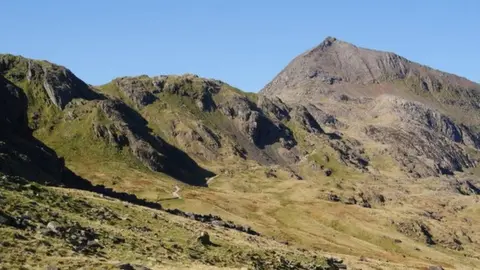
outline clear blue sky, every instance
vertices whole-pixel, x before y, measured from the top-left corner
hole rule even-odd
[[[295,56],[316,45],[328,35],[365,47],[395,52],[412,60],[463,76],[475,81],[480,82],[480,1],[418,0],[389,1],[385,0],[318,1],[246,0],[135,0],[82,0],[77,1],[55,0],[1,0],[0,53],[12,53],[38,59],[44,59],[66,66],[88,83],[96,85],[105,83],[118,76],[146,74],[150,75],[194,73],[206,77],[220,79],[246,91],[257,91],[267,83]]]

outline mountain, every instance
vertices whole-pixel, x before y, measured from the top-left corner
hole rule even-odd
[[[354,45],[328,36],[320,45],[300,55],[290,62],[261,92],[266,95],[276,95],[286,100],[299,101],[301,95],[305,98],[333,94],[339,96],[343,94],[353,97],[367,97],[374,98],[384,94],[389,94],[408,99],[412,99],[427,103],[445,113],[449,113],[464,121],[477,124],[479,119],[470,117],[462,119],[461,111],[478,110],[480,85],[455,75],[442,72],[410,61],[393,53],[377,51],[357,47]]]
[[[394,54],[363,49],[334,38],[328,38],[319,45],[296,58],[258,94],[244,92],[218,80],[198,77],[194,74],[120,77],[102,86],[88,85],[66,68],[49,62],[10,55],[0,55],[0,202],[7,206],[0,211],[1,259],[11,269],[26,264],[30,268],[58,267],[64,269],[83,267],[123,269],[200,269],[248,267],[254,269],[342,269],[347,268],[378,269],[421,269],[440,264],[446,269],[475,267],[480,261],[478,202],[479,189],[478,170],[480,139],[478,131],[478,84],[414,63]]]
[[[409,172],[416,177],[434,176],[438,174],[446,174],[477,166],[477,159],[468,154],[469,149],[478,149],[480,145],[478,130],[480,102],[480,85],[455,75],[444,73],[410,61],[393,53],[376,51],[357,47],[349,43],[328,37],[318,46],[300,55],[287,65],[260,93],[268,97],[278,97],[287,102],[298,104],[311,103],[327,113],[342,119],[351,127],[344,132],[365,135],[366,140],[388,145],[392,156]]]

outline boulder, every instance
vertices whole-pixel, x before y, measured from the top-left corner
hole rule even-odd
[[[61,228],[59,224],[58,223],[54,221],[50,221],[47,225],[46,228],[50,231],[56,234],[59,234],[60,233],[59,230]]]
[[[197,239],[197,241],[198,241],[203,245],[212,245],[212,243],[210,239],[210,237],[208,233],[209,232],[202,231],[200,235]]]
[[[328,200],[335,202],[339,202],[340,201],[340,197],[335,194],[331,194],[333,193],[329,194],[328,195]]]

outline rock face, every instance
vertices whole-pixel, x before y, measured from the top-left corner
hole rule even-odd
[[[57,106],[62,109],[72,100],[76,98],[80,98],[89,100],[99,98],[100,96],[89,88],[84,82],[79,79],[69,70],[58,66],[52,65],[52,68],[42,67],[43,72],[33,71],[35,67],[30,67],[29,72],[35,75],[43,76],[43,85],[51,101]],[[35,64],[30,64],[31,66],[35,66]]]
[[[355,138],[359,138],[361,144],[374,142],[386,145],[388,150],[377,150],[393,157],[406,173],[414,177],[435,176],[441,174],[448,174],[475,166],[478,161],[468,154],[466,148],[479,149],[480,136],[475,127],[480,123],[480,85],[454,75],[441,72],[410,61],[392,53],[364,49],[328,36],[319,46],[302,54],[290,62],[260,93],[270,98],[280,98],[288,104],[303,104],[319,124],[344,131]],[[340,116],[342,121],[337,121]]]
[[[0,74],[10,72],[18,81],[27,80],[28,82],[35,81],[40,83],[53,104],[62,109],[71,101],[76,98],[78,98],[90,100],[100,98],[100,95],[94,91],[87,85],[79,79],[69,70],[63,67],[44,61],[35,61],[10,55],[0,55]]]
[[[257,147],[262,148],[266,146],[282,140],[285,147],[290,148],[296,144],[291,132],[286,126],[279,122],[275,122],[270,119],[254,104],[247,99],[242,97],[235,97],[219,105],[221,112],[226,116],[233,120],[238,129],[240,129]]]
[[[477,161],[472,159],[464,150],[462,145],[474,148],[478,148],[478,135],[465,125],[457,124],[449,117],[419,102],[409,101],[393,96],[382,96],[375,99],[375,103],[369,113],[374,118],[385,121],[383,125],[368,125],[365,129],[365,133],[373,139],[393,146],[391,153],[408,172],[420,177],[433,176],[439,174],[451,174],[462,169],[476,166]],[[393,120],[397,120],[395,126],[387,124]]]
[[[293,109],[292,113],[293,115],[293,119],[299,123],[301,127],[311,133],[323,133],[323,131],[319,124],[316,120],[304,106],[298,106]]]
[[[278,98],[273,98],[271,99],[264,96],[259,96],[257,104],[257,106],[265,112],[266,112],[273,115],[276,119],[280,121],[283,120],[289,120],[290,118],[290,108],[285,104]]]
[[[464,180],[462,181],[458,181],[455,185],[455,187],[460,194],[465,195],[480,195],[480,188],[477,187],[472,181],[468,180]]]
[[[134,102],[137,107],[143,107],[152,103],[158,99],[152,92],[156,91],[160,91],[159,87],[155,84],[147,80],[142,80],[143,76],[136,79],[133,79],[129,77],[117,78],[114,82],[119,89],[130,99]]]
[[[437,110],[432,109],[426,105],[416,101],[410,101],[390,95],[384,95],[376,99],[374,107],[369,113],[378,117],[382,115],[391,115],[398,119],[399,122],[425,129],[444,136],[451,141],[463,144],[475,148],[479,148],[480,142],[478,135],[473,132],[472,129],[462,124],[458,124],[452,119],[446,115],[441,113]]]

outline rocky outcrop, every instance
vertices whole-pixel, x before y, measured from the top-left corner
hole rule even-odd
[[[457,124],[449,117],[419,102],[411,101],[401,98],[389,95],[383,95],[376,99],[374,108],[369,112],[372,116],[377,117],[388,116],[397,118],[402,124],[409,125],[408,129],[420,128],[429,130],[437,134],[441,134],[451,141],[463,144],[475,148],[480,148],[480,138],[470,128],[462,124]]]
[[[207,223],[213,225],[227,228],[232,229],[249,234],[259,236],[257,235],[261,235],[248,226],[238,225],[230,221],[226,221],[222,220],[219,216],[211,215],[212,214],[205,215],[192,213],[188,212],[184,212],[178,209],[166,209],[165,211],[171,214],[177,215],[204,223]]]
[[[369,164],[369,160],[359,142],[355,140],[343,139],[333,139],[328,142],[331,147],[337,152],[338,158],[340,161],[347,165],[352,165],[357,168],[362,170],[366,170]]]
[[[200,123],[194,123],[190,126],[183,123],[179,121],[172,121],[171,126],[171,135],[176,139],[176,144],[181,146],[185,149],[188,149],[189,153],[196,156],[206,160],[213,160],[218,158],[219,152],[222,145],[221,141],[221,137],[218,135],[207,126]]]
[[[15,81],[21,81],[25,80],[29,83],[43,88],[52,103],[60,109],[64,109],[66,105],[74,99],[79,98],[89,100],[101,98],[101,95],[94,91],[86,84],[74,75],[71,71],[64,67],[49,63],[50,62],[32,60],[10,55],[0,55],[0,74],[7,75],[13,77]]]
[[[325,126],[329,126],[335,128],[346,128],[347,126],[346,124],[338,120],[334,115],[326,113],[315,105],[313,104],[308,104],[305,106],[308,111],[317,122],[318,123]]]
[[[431,234],[430,229],[427,225],[420,221],[405,221],[407,222],[403,222],[395,223],[398,232],[417,239],[423,239],[424,242],[429,245],[433,245],[435,244],[435,240],[433,239],[433,235]]]
[[[366,134],[372,138],[379,141],[394,146],[390,148],[390,153],[400,164],[406,171],[414,176],[419,177],[436,176],[439,174],[451,174],[455,171],[463,170],[462,168],[474,167],[476,162],[469,157],[459,146],[434,132],[421,129],[417,130],[403,131],[405,130],[379,126],[368,126],[365,130]]]
[[[151,104],[157,100],[157,97],[152,93],[157,91],[161,91],[160,85],[159,83],[155,84],[149,77],[145,76],[138,77],[124,77],[116,79],[113,82],[123,94],[125,94],[137,107],[141,108],[147,105]]]
[[[379,97],[375,100],[373,108],[368,112],[371,117],[384,124],[367,126],[364,131],[371,139],[390,145],[389,153],[395,158],[406,171],[416,177],[433,176],[440,174],[452,174],[453,172],[476,166],[476,161],[469,156],[461,145],[477,148],[479,143],[478,136],[467,126],[455,123],[451,118],[421,103],[410,101],[389,95]],[[396,125],[391,127],[388,123],[395,120]]]
[[[298,123],[303,129],[311,133],[324,133],[324,132],[316,120],[304,106],[298,106],[294,107],[291,113],[292,115],[292,119]]]
[[[89,88],[84,82],[79,79],[69,70],[58,66],[52,65],[51,68],[43,66],[43,86],[53,104],[62,109],[71,101],[76,98],[80,98],[88,100],[96,99],[100,97],[100,96]]]
[[[286,126],[280,122],[275,122],[270,119],[254,104],[244,97],[240,96],[235,96],[218,105],[222,113],[233,121],[238,129],[252,142],[261,149],[268,145],[271,145],[277,142],[281,142],[283,147],[289,149],[296,145],[296,142],[291,131]]]
[[[138,108],[142,108],[151,104],[159,99],[158,94],[165,93],[175,95],[182,97],[188,97],[192,99],[197,107],[202,111],[213,111],[216,107],[211,95],[219,93],[222,83],[218,81],[201,78],[195,75],[186,74],[181,76],[165,76],[165,75],[150,77],[145,75],[133,77],[123,77],[115,79],[112,83],[124,95]]]
[[[47,226],[40,229],[41,233],[46,236],[50,237],[54,237],[62,239],[70,245],[71,245],[73,251],[91,255],[98,253],[103,247],[100,244],[98,240],[99,236],[92,228],[84,227],[77,223],[71,224],[65,224],[61,225],[51,220],[47,225]]]
[[[455,186],[455,188],[460,194],[465,195],[480,195],[480,188],[479,188],[470,180],[463,180],[461,181],[457,181],[454,186]]]
[[[281,101],[281,99],[275,97],[271,98],[268,98],[262,95],[258,96],[257,106],[263,111],[272,115],[278,120],[280,121],[285,120],[290,120],[290,108],[285,104]]]
[[[187,97],[191,98],[195,103],[198,108],[202,111],[212,111],[216,109],[216,105],[213,99],[213,95],[218,93],[221,88],[223,83],[219,81],[201,78],[196,75],[186,74],[182,76],[169,76],[166,78],[162,79],[163,89],[166,93]],[[156,80],[157,76],[153,79]]]

